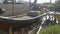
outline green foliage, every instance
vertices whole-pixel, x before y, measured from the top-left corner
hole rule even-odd
[[[60,6],[60,0],[57,0],[56,2],[57,3],[55,4]]]
[[[60,25],[49,25],[51,26],[41,29],[40,34],[60,34]]]
[[[43,3],[44,5],[48,7],[51,11],[55,11],[54,10],[55,3]]]
[[[55,11],[56,11],[60,12],[60,0],[58,0],[57,2],[56,0],[55,7],[55,9],[54,7]]]
[[[54,7],[54,3],[44,3],[45,6],[50,7]]]

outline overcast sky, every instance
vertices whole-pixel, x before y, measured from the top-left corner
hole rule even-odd
[[[50,0],[38,0],[37,3],[39,3],[50,2]],[[52,0],[52,3],[55,3],[56,0]],[[28,0],[24,0],[28,2],[30,1]],[[34,0],[31,0],[32,3]]]

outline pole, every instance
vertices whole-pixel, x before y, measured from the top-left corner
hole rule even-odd
[[[52,3],[52,0],[50,0],[50,3]]]
[[[52,2],[52,0],[50,0],[50,5]],[[51,18],[49,13],[49,20]],[[51,8],[50,7],[50,9],[51,9]]]
[[[29,0],[29,10],[31,10],[31,0]]]
[[[12,0],[12,17],[14,14],[14,0]]]
[[[37,0],[35,0],[34,3],[35,6],[37,2]]]
[[[33,10],[37,10],[36,6],[37,2],[37,0],[35,0],[33,6]]]

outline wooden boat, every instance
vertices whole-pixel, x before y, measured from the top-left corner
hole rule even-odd
[[[13,17],[9,16],[11,17],[6,17],[0,16],[0,23],[1,27],[0,25],[1,30],[3,28],[6,29],[4,28],[9,28],[10,26],[14,27],[12,26],[17,26],[21,27],[30,25],[30,24],[34,23],[38,20],[40,20],[40,18],[46,15],[46,13],[44,14],[33,17],[27,15],[16,17],[17,16]]]

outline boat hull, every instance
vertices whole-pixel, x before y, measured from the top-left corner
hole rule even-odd
[[[27,20],[12,20],[0,18],[0,26],[1,24],[0,29],[5,29],[5,28],[9,29],[11,25],[12,27],[17,26],[22,27],[30,25],[33,23],[34,23],[38,20],[40,20],[38,18]]]
[[[43,15],[38,16],[31,18],[33,19],[23,20],[16,20],[10,19],[0,18],[0,29],[5,29],[6,28],[7,29],[11,27],[9,26],[15,27],[13,26],[17,26],[21,27],[31,25],[33,23],[35,23],[40,20],[40,18],[46,15],[47,14],[43,14]]]

